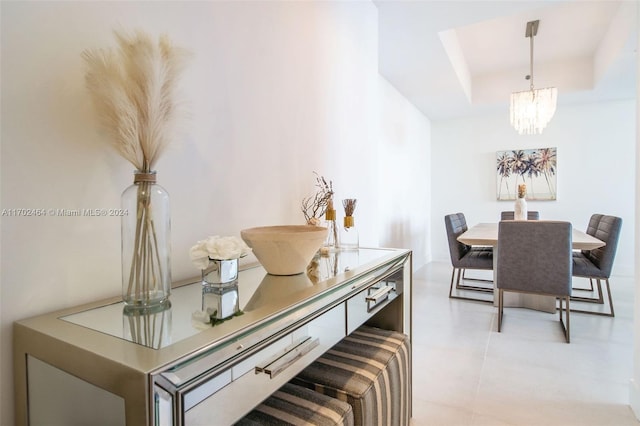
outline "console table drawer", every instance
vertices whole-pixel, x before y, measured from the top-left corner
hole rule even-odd
[[[396,281],[381,281],[363,290],[355,296],[347,300],[347,334],[351,333],[364,323],[381,309],[397,297]]]
[[[255,354],[235,365],[231,368],[232,374],[232,380],[236,380],[248,372],[253,372],[257,364],[267,358],[273,356],[278,352],[282,351],[293,343],[292,334],[290,334],[282,338]]]
[[[345,303],[341,303],[318,317],[310,321],[276,342],[277,346],[275,350],[271,345],[230,368],[234,371],[232,382],[187,411],[184,416],[184,424],[189,426],[196,425],[210,425],[213,419],[218,424],[232,424],[250,411],[264,399],[266,395],[273,393],[346,335],[346,318]],[[282,349],[283,342],[295,342],[286,349]],[[246,371],[243,375],[237,376],[242,371]]]

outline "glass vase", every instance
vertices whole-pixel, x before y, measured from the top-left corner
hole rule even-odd
[[[331,199],[325,213],[326,226],[328,229],[327,238],[325,241],[324,246],[330,250],[336,249],[339,245],[339,233],[338,229],[336,225],[336,211],[333,207],[333,203]]]
[[[324,246],[332,250],[337,247],[338,235],[338,231],[335,220],[326,220],[326,226],[328,230],[327,237],[325,241]]]
[[[359,248],[359,238],[358,231],[355,225],[354,216],[345,216],[343,226],[340,230],[339,241],[339,248],[342,250],[355,250]]]
[[[127,311],[145,310],[146,313],[163,310],[170,306],[169,300],[171,285],[170,254],[170,210],[169,195],[156,181],[156,171],[145,172],[135,171],[134,176],[134,183],[123,192],[121,198],[123,213],[121,224],[122,262],[122,297]]]

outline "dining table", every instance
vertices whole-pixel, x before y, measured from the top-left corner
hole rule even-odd
[[[493,262],[494,286],[494,306],[498,306],[498,301],[496,285],[497,265],[497,253],[496,249],[499,243],[498,235],[499,227],[499,223],[480,223],[471,227],[466,231],[458,236],[457,240],[462,243],[473,246],[492,246],[494,250]],[[556,298],[553,296],[509,292],[504,294],[504,307],[523,307],[552,313],[556,313]],[[576,228],[572,227],[572,248],[575,250],[592,250],[606,245],[605,242]]]

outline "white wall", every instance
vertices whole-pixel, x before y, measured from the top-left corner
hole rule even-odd
[[[429,259],[430,122],[377,74],[377,9],[369,2],[1,2],[2,107],[1,128],[1,209],[118,208],[121,191],[132,182],[132,167],[113,152],[95,126],[95,119],[83,82],[82,50],[89,48],[113,46],[112,28],[141,28],[154,35],[165,31],[176,44],[189,48],[194,55],[185,75],[184,90],[193,115],[182,140],[177,140],[157,165],[159,183],[170,192],[172,204],[172,267],[174,280],[197,274],[187,255],[190,246],[208,234],[237,235],[242,228],[260,225],[303,222],[299,201],[314,191],[314,170],[333,180],[338,198],[357,197],[356,219],[363,245],[390,245],[414,249],[414,264],[417,268]],[[11,327],[14,320],[121,293],[119,218],[110,217],[5,217],[1,217],[1,258],[0,424],[13,424]]]
[[[496,201],[496,151],[505,150],[557,147],[558,167],[557,180],[558,196],[556,201],[528,201],[528,209],[540,211],[541,219],[570,220],[575,227],[585,230],[592,213],[612,214],[623,218],[623,226],[613,273],[631,275],[634,269],[635,195],[635,141],[636,135],[635,100],[593,104],[559,106],[553,119],[541,135],[518,135],[509,122],[508,111],[480,117],[436,122],[432,122],[432,210],[431,235],[434,260],[450,261],[443,219],[446,214],[460,212],[465,213],[469,226],[481,222],[497,222],[502,210],[513,210],[513,201]]]
[[[629,388],[630,404],[636,418],[640,420],[640,278],[636,273],[635,280],[634,321],[634,340],[633,373]],[[640,84],[636,84],[636,167],[635,174],[636,182],[640,182]],[[637,271],[640,270],[640,215],[636,214],[635,220],[636,228],[635,251],[634,263]],[[635,192],[636,196],[636,212],[640,212],[640,184],[636,184]],[[636,28],[640,30],[640,6],[636,10]],[[637,70],[640,70],[640,55],[636,54]],[[640,31],[636,31],[638,44],[640,47]]]
[[[382,85],[385,101],[380,110],[381,138],[377,168],[379,194],[378,199],[378,209],[381,215],[388,219],[380,234],[380,245],[387,247],[403,247],[409,240],[413,246],[420,249],[414,251],[414,269],[431,258],[431,243],[428,230],[430,219],[431,204],[430,183],[431,179],[430,144],[424,143],[424,135],[432,132],[429,121],[419,119],[421,114],[410,104],[385,80]],[[401,189],[409,186],[409,192]],[[411,158],[411,162],[407,162],[407,158]]]

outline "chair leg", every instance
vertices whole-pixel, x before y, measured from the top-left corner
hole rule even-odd
[[[561,328],[565,336],[567,343],[570,343],[570,295],[565,297],[559,297],[559,319]],[[564,323],[562,318],[563,304],[563,298],[566,302],[566,307],[565,312],[566,324]]]
[[[501,328],[503,315],[503,290],[499,288],[498,293],[499,304],[498,309],[498,332],[501,332]]]
[[[493,300],[479,299],[468,297],[459,296],[453,295],[454,281],[455,283],[456,289],[467,290],[471,290],[476,289],[476,287],[460,285],[460,279],[463,274],[463,270],[454,267],[452,272],[450,285],[449,298],[454,299],[473,301],[485,303],[493,303]],[[485,289],[482,291],[493,293],[493,289]],[[457,271],[457,276],[455,275]]]
[[[566,339],[567,343],[570,343],[570,298],[568,295],[566,298]]]
[[[597,285],[598,299],[597,303],[600,304],[604,304],[604,300],[603,295],[601,281],[600,279],[597,279],[596,282]]]
[[[493,281],[494,280],[475,278],[469,278],[465,276],[466,270],[466,268],[463,272],[462,280],[474,281],[492,283]]]
[[[584,310],[572,309],[572,312],[580,313],[584,313],[594,315],[611,317],[615,316],[610,285],[608,277],[605,281],[606,287],[607,289],[610,312],[606,313]],[[599,299],[585,298],[575,297],[571,297],[571,300],[579,302],[601,303],[604,304],[604,300],[603,295],[601,281],[600,279],[596,279],[596,286],[598,290],[599,294]],[[602,302],[597,301],[602,299]]]
[[[575,296],[571,296],[572,300],[574,301],[590,303],[604,304],[604,300],[603,295],[601,283],[600,279],[596,279],[597,287],[596,287],[598,298],[589,297]],[[593,283],[593,278],[590,278],[590,284],[591,290],[576,288],[572,288],[573,290],[580,291],[589,291],[593,292],[594,288]]]
[[[453,267],[451,279],[449,295],[449,298],[452,298],[452,292],[453,288],[454,278],[456,271],[457,268]]]
[[[493,293],[493,287],[487,287],[467,285],[464,284],[464,280],[483,282],[492,283],[492,280],[479,279],[473,278],[465,278],[466,269],[462,269],[459,273],[458,278],[456,285],[456,289],[461,290],[468,290],[484,292],[489,293]],[[459,282],[462,280],[462,284]]]
[[[606,287],[607,287],[608,297],[610,309],[610,316],[613,317],[615,316],[613,303],[612,298],[612,296],[610,287],[609,278],[605,279]]]
[[[581,291],[588,291],[593,292],[594,288],[593,283],[593,279],[591,278],[589,278],[590,288],[588,289],[578,288],[572,287],[572,290]]]

